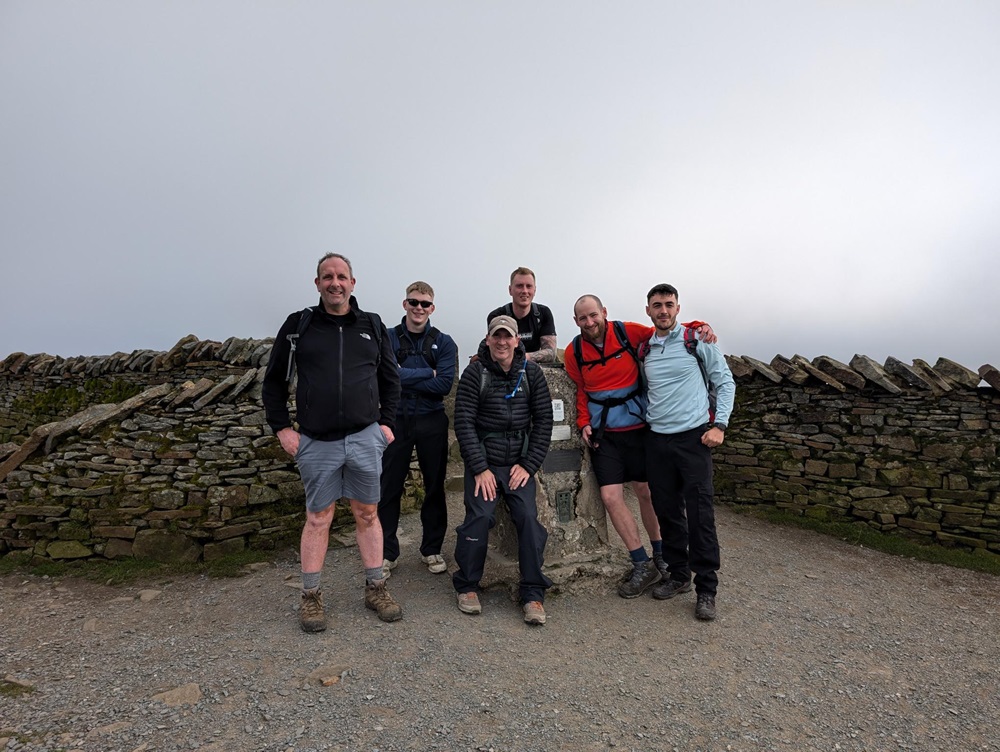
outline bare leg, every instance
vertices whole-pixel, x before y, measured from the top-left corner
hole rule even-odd
[[[378,504],[366,504],[354,499],[349,499],[356,524],[356,538],[363,565],[367,569],[381,567],[383,559],[383,541],[382,528],[378,518]]]
[[[652,504],[651,495],[648,483],[645,482],[633,481],[633,489],[636,495],[643,525],[651,542],[661,540],[661,533],[658,520]]]
[[[639,533],[637,524],[631,512],[626,505],[624,495],[624,484],[613,484],[600,487],[602,501],[614,528],[626,545],[627,550],[632,551],[643,546]]]
[[[330,504],[327,508],[319,512],[306,511],[306,522],[302,533],[300,545],[301,567],[303,572],[317,572],[322,570],[328,546],[329,530],[334,516],[335,504]]]

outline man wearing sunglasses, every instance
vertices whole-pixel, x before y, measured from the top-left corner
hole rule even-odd
[[[517,534],[520,575],[519,591],[525,623],[543,625],[546,619],[543,603],[545,590],[553,583],[542,573],[543,553],[548,534],[537,518],[535,473],[541,468],[550,444],[553,421],[551,397],[540,366],[526,359],[520,344],[515,320],[502,314],[489,321],[487,336],[479,349],[478,360],[469,364],[460,378],[455,403],[455,430],[465,467],[464,495],[466,518],[458,528],[455,558],[459,569],[452,575],[460,611],[467,614],[481,614],[478,592],[487,554],[488,534],[495,520],[498,493],[504,497]]]
[[[383,570],[386,575],[396,566],[400,551],[397,533],[400,514],[400,503],[414,448],[423,477],[425,493],[421,508],[422,538],[420,548],[421,559],[431,573],[444,573],[447,568],[441,549],[447,526],[445,484],[448,455],[448,420],[442,399],[450,392],[456,372],[457,347],[452,338],[430,325],[430,315],[435,310],[433,289],[426,282],[418,281],[409,285],[402,304],[405,314],[400,324],[388,330],[388,337],[396,357],[402,392],[395,425],[395,440],[384,452],[381,480],[381,498],[377,510],[383,531]]]

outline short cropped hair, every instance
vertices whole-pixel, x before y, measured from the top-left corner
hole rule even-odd
[[[515,277],[521,275],[530,275],[535,281],[535,273],[530,269],[526,267],[519,267],[513,271],[510,276],[510,283],[512,284]]]
[[[351,276],[353,279],[353,269],[350,260],[342,254],[330,252],[321,257],[317,265],[317,277],[320,277],[320,268],[324,262],[332,258],[336,258],[345,262],[348,267]]]
[[[433,288],[427,283],[423,281],[415,281],[406,288],[406,294],[408,295],[413,292],[417,292],[431,296],[433,299],[434,295]]]
[[[679,302],[679,294],[676,288],[670,284],[660,283],[651,288],[647,294],[647,304],[653,296],[674,296]]]
[[[573,309],[575,316],[577,305],[587,299],[592,299],[597,305],[598,309],[603,309],[604,307],[602,302],[598,296],[593,294],[585,294],[580,296],[574,304]]]

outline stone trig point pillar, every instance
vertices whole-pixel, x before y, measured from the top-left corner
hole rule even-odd
[[[545,554],[545,571],[559,589],[566,589],[584,577],[614,577],[626,570],[627,556],[609,544],[609,532],[606,514],[591,466],[588,452],[576,428],[576,387],[561,365],[542,365],[552,398],[554,415],[553,439],[543,467],[536,477],[538,517],[549,533]],[[500,501],[496,527],[490,532],[490,546],[483,586],[505,584],[516,592],[518,579],[516,532],[504,505]],[[460,524],[462,517],[455,517],[454,525]]]

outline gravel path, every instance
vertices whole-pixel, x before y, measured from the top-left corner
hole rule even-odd
[[[35,688],[15,697],[8,682],[0,696],[0,750],[172,751],[177,750],[733,750],[1000,750],[1000,578],[885,556],[804,531],[780,528],[719,509],[719,530],[723,554],[718,621],[704,624],[693,619],[694,593],[666,602],[618,599],[610,581],[548,599],[549,624],[529,629],[504,590],[487,591],[479,618],[458,613],[448,577],[428,573],[410,544],[389,584],[406,611],[402,622],[382,625],[362,604],[360,564],[354,549],[330,551],[324,577],[331,629],[307,636],[296,627],[297,565],[291,554],[240,579],[174,578],[123,588],[18,575],[0,578],[0,676]]]

